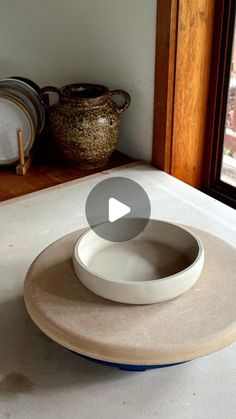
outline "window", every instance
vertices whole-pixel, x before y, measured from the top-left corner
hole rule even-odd
[[[206,124],[206,132],[205,187],[204,189],[207,193],[233,207],[236,208],[236,25],[235,15],[236,9],[235,1],[226,2],[223,0],[218,0],[215,14],[215,21],[213,37],[212,57],[210,79],[210,88],[208,106],[208,112]]]
[[[235,31],[235,6],[236,0],[196,0],[192,1],[178,0],[157,0],[157,29],[155,83],[153,149],[152,161],[154,165],[181,180],[236,208],[236,179],[234,170],[236,159],[234,146],[236,138],[236,45],[232,53],[232,48]]]
[[[223,154],[220,179],[224,182],[233,186],[236,187],[236,28],[234,25],[234,36],[232,53],[231,57],[230,76],[228,93],[226,113],[225,129],[224,134]]]

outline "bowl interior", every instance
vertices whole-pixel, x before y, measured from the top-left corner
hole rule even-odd
[[[110,242],[102,239],[91,230],[85,233],[78,242],[76,249],[76,257],[86,270],[88,270],[103,278],[118,281],[147,281],[164,278],[178,273],[186,269],[194,263],[199,253],[199,244],[197,238],[187,231],[178,226],[157,220],[150,220],[145,230],[133,240],[122,242]]]

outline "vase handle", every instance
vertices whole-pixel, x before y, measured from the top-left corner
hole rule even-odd
[[[126,91],[120,90],[114,90],[109,92],[109,96],[119,96],[117,95],[123,96],[125,100],[123,104],[120,106],[116,105],[117,112],[120,114],[122,114],[129,106],[131,101],[131,97],[130,96]]]
[[[44,106],[48,106],[48,103],[45,103],[49,101],[47,100],[46,102],[45,98],[45,94],[47,93],[54,92],[52,93],[57,93],[60,99],[61,93],[61,89],[55,88],[57,87],[50,86],[46,86],[42,88],[40,92],[40,99]]]

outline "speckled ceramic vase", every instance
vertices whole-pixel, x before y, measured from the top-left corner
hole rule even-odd
[[[118,139],[121,114],[126,110],[130,103],[130,97],[128,93],[122,90],[109,91],[107,87],[99,85],[82,83],[67,85],[60,89],[49,86],[43,88],[41,93],[56,92],[59,96],[59,102],[49,108],[49,123],[51,133],[61,152],[67,159],[83,168],[90,169],[104,166],[115,149]],[[124,97],[124,103],[119,107],[111,98],[116,95],[120,95]]]

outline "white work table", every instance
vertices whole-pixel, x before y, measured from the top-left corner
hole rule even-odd
[[[137,182],[146,190],[151,202],[151,213],[152,217],[190,225],[209,231],[236,245],[236,212],[232,209],[149,165],[133,164],[91,176],[42,191],[4,202],[0,204],[0,419],[10,418],[25,419],[119,419],[147,419],[151,418],[166,419],[192,418],[203,419],[234,419],[236,415],[236,344],[203,358],[185,364],[143,372],[127,372],[91,363],[61,347],[48,338],[33,324],[26,311],[23,300],[23,285],[26,271],[38,253],[58,238],[87,225],[84,208],[87,196],[93,187],[100,181],[112,176],[125,176]]]

